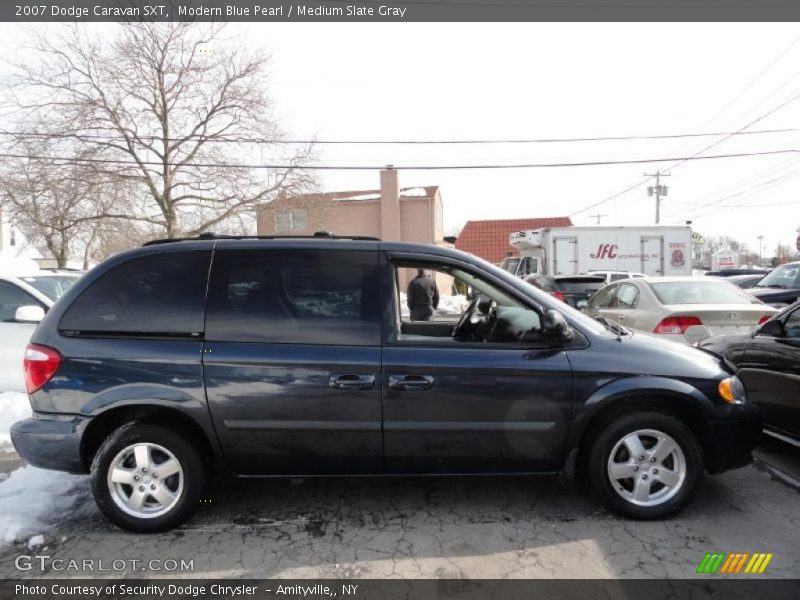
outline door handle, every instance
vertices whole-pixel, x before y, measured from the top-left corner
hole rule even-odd
[[[434,383],[434,377],[427,375],[389,375],[389,388],[393,390],[406,391],[423,391],[432,388]]]
[[[373,389],[375,385],[375,375],[345,374],[336,374],[329,377],[329,387],[341,390],[364,390]]]

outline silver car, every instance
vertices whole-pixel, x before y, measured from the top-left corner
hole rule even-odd
[[[691,344],[712,335],[749,332],[753,327],[769,319],[778,310],[757,300],[731,283],[721,279],[689,277],[647,277],[626,280],[603,287],[590,299],[584,311],[591,315],[598,315],[619,323],[626,328],[656,334],[666,339]]]

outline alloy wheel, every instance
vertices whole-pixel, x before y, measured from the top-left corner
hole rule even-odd
[[[611,452],[607,464],[607,471],[612,487],[618,495],[632,504],[639,506],[656,506],[664,503],[675,496],[682,487],[686,478],[687,469],[685,455],[679,444],[669,434],[653,429],[642,429],[627,434],[616,443]]]
[[[151,443],[137,443],[128,446],[118,453],[111,462],[108,470],[107,481],[111,497],[117,506],[129,515],[139,518],[156,518],[169,512],[177,503],[182,495],[184,484],[184,474],[180,463],[172,452],[162,446]]]

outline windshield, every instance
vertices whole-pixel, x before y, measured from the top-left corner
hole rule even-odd
[[[778,267],[774,270],[766,275],[763,279],[758,282],[755,287],[795,288],[800,285],[798,281],[800,274],[800,265],[796,264],[786,264]]]
[[[758,304],[759,301],[728,282],[722,281],[690,281],[651,283],[651,287],[660,302],[665,305],[688,304]]]
[[[27,283],[45,295],[52,300],[56,300],[64,294],[68,288],[72,286],[81,277],[77,275],[64,275],[62,276],[50,276],[28,277],[21,278]]]
[[[501,268],[505,271],[512,274],[516,274],[520,260],[519,258],[505,258],[501,264]]]
[[[553,298],[532,285],[530,285],[511,275],[503,269],[476,256],[472,255],[471,258],[484,269],[491,272],[494,275],[517,289],[524,289],[527,294],[535,296],[544,306],[552,306],[554,303]],[[603,324],[592,318],[573,308],[566,303],[555,301],[558,305],[558,311],[563,315],[571,319],[592,332],[596,334],[604,333],[610,331]]]

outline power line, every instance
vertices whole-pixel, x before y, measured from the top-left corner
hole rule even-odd
[[[731,134],[727,134],[721,139],[705,147],[688,157],[684,157],[676,160],[675,164],[665,169],[671,171],[689,162],[706,158],[699,155],[726,141],[734,135],[736,135],[775,113],[800,98],[800,93],[798,93],[776,107],[752,121],[735,132]],[[580,213],[616,198],[652,180],[653,176],[648,178],[598,202],[592,204],[571,214],[575,215]],[[652,161],[655,162],[669,162],[667,161]]]
[[[709,121],[703,127],[709,126],[715,120],[758,81],[767,72],[790,51],[800,39],[800,35],[794,41],[771,62],[752,80],[727,104]],[[648,178],[630,186],[600,201],[593,203],[569,216],[575,215],[608,202],[644,185],[654,178],[649,177]],[[795,100],[799,96],[794,96],[786,103],[779,105],[778,107],[752,122],[738,129],[733,135],[741,135],[744,131],[756,123],[784,107],[789,103]],[[732,136],[728,134],[721,134],[726,136],[718,142],[699,151],[691,156],[695,157],[699,154],[706,151],[712,147],[727,140]],[[764,101],[763,101],[746,112],[751,112]],[[684,163],[678,163],[671,168],[676,168]],[[680,144],[677,149],[678,151],[686,144]]]
[[[449,165],[392,165],[395,170],[472,170],[542,168],[557,168],[641,164],[663,162],[725,159],[746,157],[765,156],[800,153],[800,149],[791,148],[767,151],[686,157],[662,157],[620,160],[549,163],[493,164]],[[273,164],[217,163],[189,162],[185,163],[174,163],[168,162],[165,166],[176,166],[198,168],[270,169],[303,170],[372,170],[384,168],[380,165],[307,165]],[[43,160],[68,164],[117,164],[135,166],[155,166],[164,167],[165,163],[158,161],[144,161],[53,156],[43,156],[8,153],[0,153],[0,158],[17,158],[33,160]],[[634,187],[642,185],[650,179],[637,183]]]
[[[767,130],[721,132],[642,135],[559,138],[517,138],[483,139],[426,139],[405,140],[395,139],[376,140],[354,139],[349,140],[341,139],[277,139],[242,137],[221,138],[202,136],[176,137],[136,136],[139,140],[176,142],[181,141],[191,141],[215,143],[250,143],[276,145],[462,145],[580,143],[610,141],[633,141],[726,136],[779,134],[800,132],[800,128],[782,128]],[[104,135],[88,133],[61,133],[0,130],[0,135],[24,138],[95,140],[120,140],[119,136]]]

